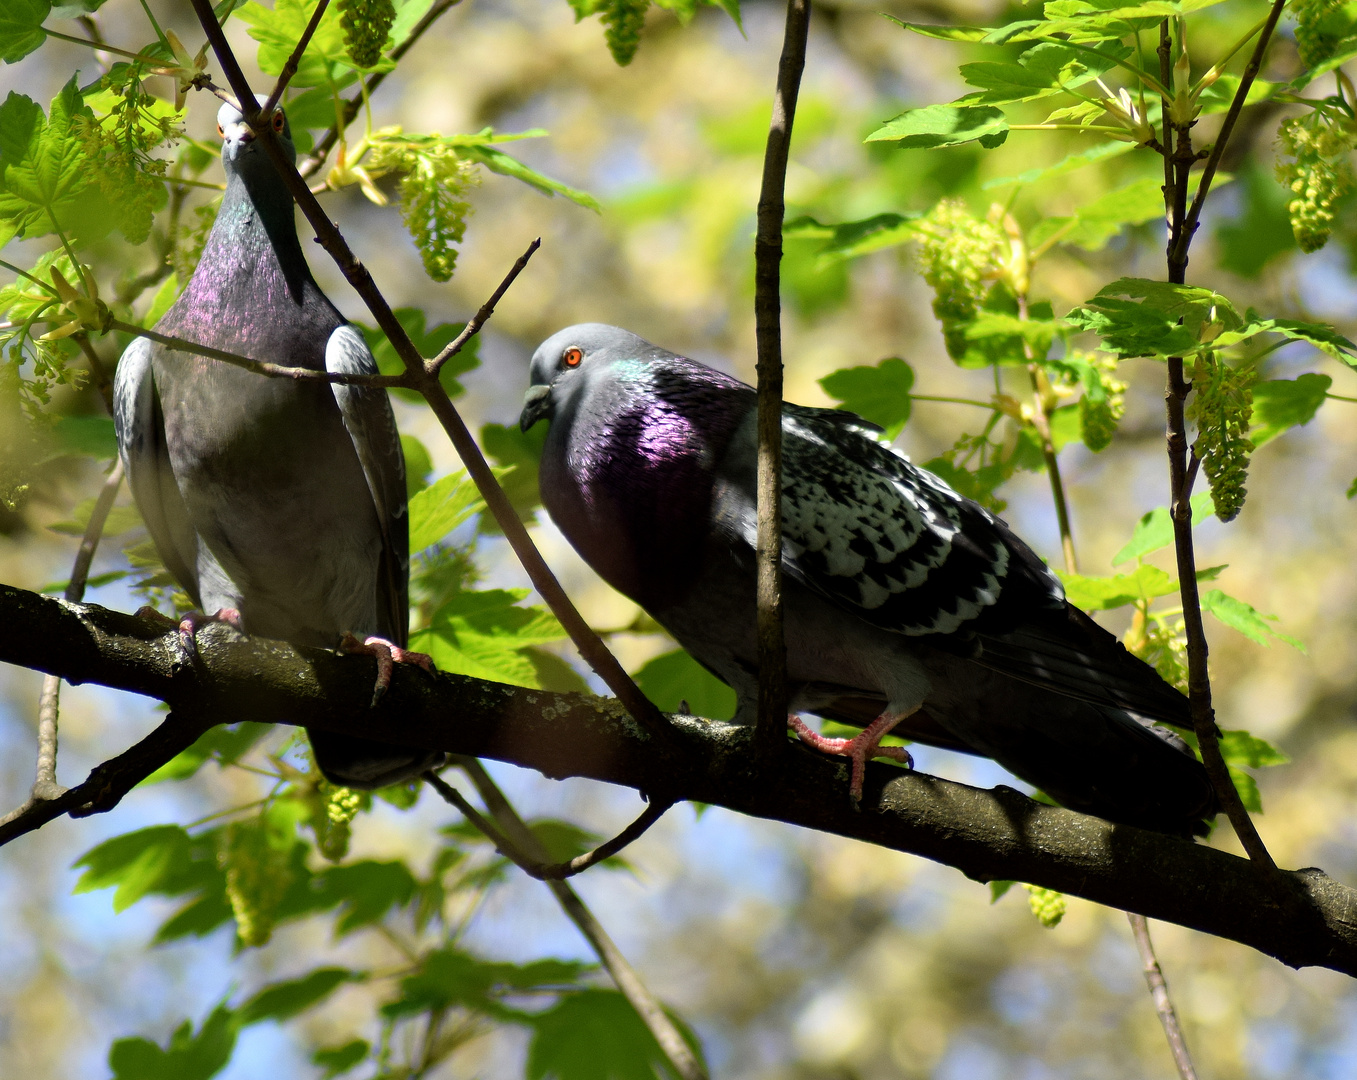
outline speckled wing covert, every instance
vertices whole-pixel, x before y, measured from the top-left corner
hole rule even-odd
[[[790,576],[884,630],[919,638],[1021,680],[1083,700],[1182,725],[1190,724],[1187,699],[1162,681],[1150,667],[1130,656],[1116,638],[1066,602],[1059,580],[1001,521],[878,439],[878,429],[850,413],[788,405],[784,407],[783,480],[784,568]]]
[[[869,622],[908,636],[954,634],[974,628],[978,618],[1002,602],[1014,559],[998,524],[989,513],[878,440],[875,428],[849,413],[785,405],[783,481],[784,534],[789,548],[784,557],[788,571],[825,595],[849,607]],[[1063,603],[1062,586],[1043,566],[1046,599],[1054,607]]]

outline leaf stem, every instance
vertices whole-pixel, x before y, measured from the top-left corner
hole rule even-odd
[[[62,33],[44,26],[39,28],[45,35],[68,42],[82,45],[97,51],[110,52],[140,63],[160,65],[164,61],[139,53],[135,53],[107,44]]]
[[[155,32],[158,40],[161,45],[168,49],[171,47],[165,34],[151,10],[147,0],[140,0],[140,4]]]

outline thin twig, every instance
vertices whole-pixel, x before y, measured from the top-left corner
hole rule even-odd
[[[462,330],[435,358],[425,361],[425,370],[436,376],[445,363],[460,352],[467,342],[476,335],[493,314],[497,304],[525,267],[533,255],[542,246],[540,237],[533,240],[516,262],[491,296],[467,323]]]
[[[547,884],[568,916],[589,942],[618,987],[650,1030],[682,1080],[708,1080],[708,1074],[668,1014],[574,890],[565,881],[549,880]],[[545,864],[547,857],[544,848],[478,761],[473,758],[458,758],[457,763],[473,783],[498,827],[494,832],[518,850],[530,860]]]
[[[362,107],[365,96],[369,98],[385,79],[389,72],[379,71],[369,76],[363,89],[345,102],[342,108],[342,122],[331,126],[317,143],[311,152],[298,162],[298,173],[305,178],[314,175],[340,138],[342,133],[358,114]],[[457,4],[461,0],[437,0],[403,41],[387,53],[387,59],[398,62],[405,54],[444,13]]]
[[[1197,228],[1201,212],[1227,143],[1246,101],[1250,89],[1260,70],[1263,57],[1287,0],[1274,0],[1257,42],[1203,169],[1191,207],[1187,214],[1182,232],[1177,238],[1175,247],[1182,250],[1176,254],[1185,264],[1188,247]]]
[[[91,377],[110,415],[113,411],[113,397],[112,382],[100,357],[85,333],[81,332],[72,336],[89,362]]]
[[[503,836],[493,825],[477,813],[456,790],[434,772],[428,771],[422,776],[443,798],[462,812],[475,827],[488,837],[500,852],[536,880],[561,880],[575,876],[617,854],[645,833],[673,805],[672,801],[653,799],[642,814],[614,837],[590,851],[564,862],[546,863],[531,859]]]
[[[157,728],[125,752],[95,767],[85,782],[53,799],[27,804],[0,818],[0,846],[39,827],[64,814],[81,817],[112,810],[127,792],[197,740],[215,721],[197,719],[185,721],[172,712]]]
[[[426,398],[499,526],[539,594],[571,638],[582,657],[613,692],[640,726],[656,739],[670,746],[679,745],[660,711],[649,701],[580,615],[531,540],[525,528],[437,376],[426,372],[424,361],[365,266],[358,259],[278,143],[269,125],[259,123],[248,83],[212,11],[210,0],[192,0],[193,7],[231,86],[241,101],[245,118],[308,221],[321,244],[362,299],[406,367],[410,386]]]
[[[302,34],[282,68],[277,81],[262,110],[263,115],[266,119],[271,116],[291,80],[298,70],[299,64],[329,5],[329,0],[319,0]]]
[[[810,0],[788,0],[786,23],[764,160],[755,245],[757,376],[757,622],[759,685],[756,748],[760,754],[776,754],[785,747],[787,709],[785,644],[782,603],[781,437],[783,372],[780,319],[780,267],[785,210],[784,193],[789,150],[808,38]]]
[[[28,800],[4,819],[8,820],[31,809],[35,806],[58,798],[67,790],[56,781],[56,769],[61,679],[48,673],[43,679],[37,715],[37,737],[35,779]],[[123,465],[119,459],[106,479],[94,504],[73,563],[71,573],[63,594],[67,602],[78,603],[83,600],[90,567],[110,511],[123,479]]]
[[[1147,921],[1143,915],[1128,912],[1128,917],[1142,962],[1146,979],[1162,1026],[1181,1080],[1196,1080],[1196,1074],[1169,991],[1150,938]]]
[[[1127,916],[1137,943],[1155,1007],[1165,1031],[1171,1053],[1180,1072],[1180,1080],[1196,1080],[1191,1060],[1163,974],[1158,962],[1145,918],[1139,914],[1128,911]],[[1034,420],[1038,421],[1059,527],[1066,571],[1071,574],[1078,573],[1077,551],[1068,512],[1066,495],[1049,429],[1049,423],[1038,379],[1038,368],[1034,362],[1029,365],[1034,393]],[[1018,295],[1019,317],[1027,319],[1027,294]],[[1024,341],[1024,349],[1031,360],[1031,347]]]
[[[413,385],[408,375],[369,375],[341,373],[302,367],[294,367],[264,362],[178,337],[164,334],[115,319],[111,319],[107,329],[144,337],[171,348],[224,362],[264,376],[291,379],[295,381],[313,381],[334,384],[374,387],[409,387]]]

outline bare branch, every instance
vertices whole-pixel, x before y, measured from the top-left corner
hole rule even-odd
[[[124,753],[96,767],[84,783],[50,800],[40,801],[24,807],[0,820],[0,846],[31,831],[64,814],[81,817],[112,810],[131,789],[197,740],[204,732],[222,720],[190,719],[171,713],[155,730]]]
[[[532,858],[501,833],[444,780],[431,770],[422,776],[444,799],[459,810],[480,831],[491,840],[499,852],[530,876],[541,881],[560,880],[577,875],[618,853],[641,836],[673,805],[672,801],[652,800],[646,810],[621,832],[595,849],[565,862],[549,863]]]
[[[434,358],[425,362],[425,371],[436,376],[445,363],[460,352],[469,340],[476,335],[493,314],[497,304],[525,267],[532,256],[542,246],[540,237],[533,240],[516,262],[491,296],[466,324],[461,332]]]
[[[1196,231],[1201,212],[1227,143],[1246,101],[1250,90],[1260,70],[1263,57],[1287,0],[1274,0],[1257,42],[1203,169],[1191,207],[1186,216],[1184,226],[1174,245],[1177,257],[1186,265],[1187,250]]]
[[[1249,857],[1267,868],[1276,867],[1240,798],[1220,750],[1208,666],[1208,649],[1197,581],[1190,501],[1195,471],[1189,468],[1189,449],[1186,432],[1185,401],[1191,387],[1185,377],[1182,357],[1169,357],[1166,366],[1166,445],[1169,462],[1170,504],[1187,648],[1189,693],[1192,721],[1202,760],[1221,806]],[[1184,285],[1192,230],[1187,221],[1187,184],[1194,159],[1189,124],[1173,124],[1169,102],[1162,98],[1168,279],[1171,283]],[[1159,55],[1161,79],[1170,78],[1172,45],[1167,19],[1161,21]]]
[[[756,749],[761,754],[774,757],[786,748],[787,694],[782,598],[781,436],[783,381],[780,317],[780,271],[786,171],[801,76],[804,69],[811,0],[788,0],[785,30],[765,154],[755,242],[755,303],[757,358],[757,533],[756,542],[759,687]]]
[[[205,724],[251,720],[298,725],[371,738],[376,731],[400,744],[505,760],[555,778],[579,776],[638,789],[654,800],[694,800],[919,855],[955,867],[976,881],[1019,880],[1238,941],[1294,966],[1319,965],[1357,976],[1357,893],[1315,869],[1281,872],[1209,847],[1040,804],[1004,787],[986,791],[881,764],[868,765],[863,810],[855,813],[843,796],[844,765],[794,746],[771,767],[753,758],[749,728],[681,716],[670,718],[680,749],[667,750],[612,700],[518,688],[398,665],[390,689],[375,710],[370,705],[376,661],[241,635],[214,623],[200,632],[198,663],[177,668],[176,635],[158,622],[0,586],[0,659],[75,681],[98,683],[165,700],[173,711],[171,726],[192,728],[176,745],[187,745]],[[64,804],[47,806],[42,822],[65,812]],[[161,764],[178,750],[162,745]]]

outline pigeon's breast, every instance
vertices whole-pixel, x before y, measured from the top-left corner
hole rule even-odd
[[[543,503],[572,544],[615,587],[648,608],[661,606],[686,589],[700,569],[709,533],[714,480],[718,464],[745,405],[727,396],[715,404],[648,393],[631,395],[604,410],[576,417],[573,424],[552,427],[560,442],[553,448],[551,439],[542,465]]]

